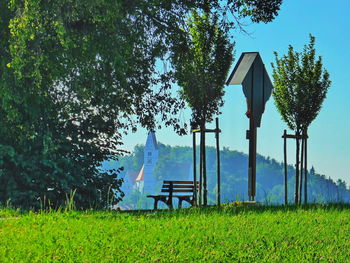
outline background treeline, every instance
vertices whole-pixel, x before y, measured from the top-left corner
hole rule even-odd
[[[247,178],[248,156],[241,152],[230,150],[224,147],[221,151],[221,193],[223,202],[230,202],[238,200],[246,200],[248,195],[247,190]],[[283,164],[269,157],[257,155],[257,201],[272,204],[283,204],[284,200],[284,175]],[[180,146],[173,147],[159,143],[159,159],[155,168],[154,176],[161,181],[166,178],[191,178],[192,174],[192,167],[189,165],[188,175],[182,170],[176,169],[179,164],[192,164],[192,148]],[[308,196],[309,202],[316,202],[320,203],[333,202],[350,202],[350,191],[346,185],[345,181],[339,180],[335,182],[329,177],[317,173],[313,167],[309,170],[308,187]],[[207,147],[208,197],[209,204],[214,204],[216,199],[216,151],[214,147]],[[130,155],[125,156],[120,159],[119,165],[124,167],[126,172],[129,170],[140,170],[143,163],[143,146],[139,145],[134,148],[134,152]],[[122,203],[133,207],[142,208],[149,205],[145,198],[135,191],[131,193],[127,193]],[[293,203],[295,179],[295,170],[293,166],[289,164],[288,169],[288,196],[289,202]],[[199,167],[199,161],[196,166]]]

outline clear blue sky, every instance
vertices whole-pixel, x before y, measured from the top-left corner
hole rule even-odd
[[[350,184],[350,83],[350,0],[344,0],[328,1],[324,0],[284,0],[278,17],[272,22],[268,24],[249,24],[246,28],[250,35],[237,32],[233,35],[236,42],[236,57],[232,69],[242,52],[256,51],[260,53],[270,75],[272,73],[270,63],[274,61],[273,51],[283,54],[287,53],[287,48],[290,43],[296,50],[301,50],[304,44],[308,43],[310,33],[316,37],[316,50],[323,58],[324,66],[329,72],[332,83],[322,109],[318,117],[311,125],[309,130],[308,163],[314,166],[317,172],[335,179],[341,178]],[[245,115],[246,104],[241,86],[226,86],[225,105],[222,109],[223,114],[219,117],[222,131],[221,146],[248,153],[248,143],[245,137],[245,132],[248,127],[248,120]],[[271,157],[279,161],[283,161],[283,142],[281,138],[283,130],[287,128],[275,108],[272,96],[267,104],[262,120],[262,124],[258,131],[258,153]],[[191,135],[181,137],[175,134],[171,128],[164,129],[156,131],[157,140],[165,144],[174,145],[192,145]],[[124,139],[124,148],[131,151],[136,144],[144,144],[146,139],[147,131],[140,128],[137,133],[128,135]],[[295,142],[289,141],[289,163],[295,163]],[[187,109],[183,113],[185,121],[189,120],[191,112]],[[208,145],[215,145],[214,136],[208,135]],[[207,125],[214,127],[215,123]]]

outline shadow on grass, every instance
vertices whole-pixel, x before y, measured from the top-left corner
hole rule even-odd
[[[100,210],[81,210],[65,211],[61,209],[57,210],[33,212],[36,214],[53,214],[74,217],[89,217],[91,216],[95,218],[106,219],[120,218],[126,216],[144,217],[157,219],[158,218],[167,218],[178,217],[210,215],[229,215],[233,216],[247,214],[277,213],[286,212],[310,211],[314,210],[335,211],[350,210],[350,204],[340,203],[319,204],[297,205],[278,206],[274,205],[247,205],[237,202],[230,204],[223,204],[219,207],[217,206],[197,207],[168,210],[170,209],[150,210],[134,210],[122,211]],[[19,210],[12,209],[4,207],[0,209],[0,218],[19,217],[28,213],[28,211],[24,212]]]
[[[144,217],[151,218],[174,217],[178,217],[198,215],[209,215],[213,214],[232,215],[232,216],[250,213],[258,214],[267,213],[293,212],[297,212],[301,210],[305,211],[320,210],[329,211],[333,211],[350,210],[350,204],[339,203],[319,204],[297,205],[279,206],[269,205],[271,206],[263,205],[251,205],[247,206],[243,204],[239,204],[224,204],[220,207],[216,206],[197,207],[178,209],[168,210],[170,209],[152,210],[140,210],[118,211],[91,211],[91,215],[104,218],[107,217],[112,218],[119,217],[124,215],[127,216]]]

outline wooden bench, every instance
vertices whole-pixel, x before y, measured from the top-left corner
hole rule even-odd
[[[178,208],[182,208],[182,202],[185,201],[189,202],[192,206],[195,205],[195,199],[194,194],[195,190],[193,181],[173,181],[165,180],[164,179],[163,184],[161,191],[163,193],[167,193],[169,194],[153,195],[147,195],[147,197],[155,199],[154,200],[154,209],[156,210],[158,205],[158,201],[162,201],[163,202],[171,209],[173,209],[173,203],[172,205],[173,198],[178,198],[179,202],[178,204]],[[196,190],[198,193],[199,184],[198,180]],[[183,193],[178,195],[174,195],[174,193]]]

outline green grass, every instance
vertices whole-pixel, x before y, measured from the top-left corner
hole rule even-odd
[[[350,207],[343,205],[332,205],[330,206],[310,206],[301,208],[291,207],[227,207],[223,209],[210,208],[201,210],[193,209],[169,212],[147,213],[127,213],[90,211],[84,212],[74,212],[23,213],[0,210],[0,262],[350,262]]]

